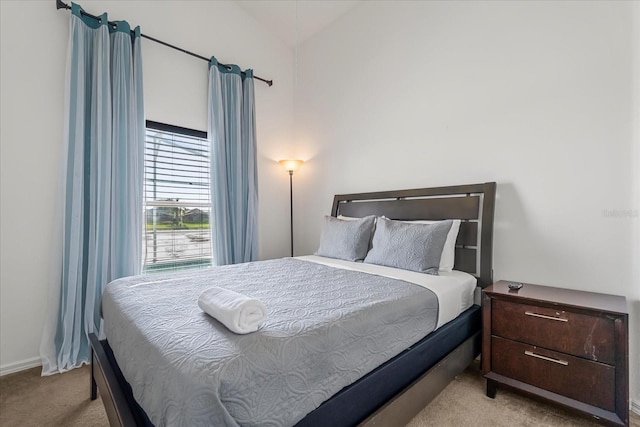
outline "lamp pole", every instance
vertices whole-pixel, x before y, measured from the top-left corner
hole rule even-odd
[[[290,249],[291,257],[295,256],[294,255],[294,241],[293,210],[293,175],[294,171],[298,169],[304,162],[301,160],[280,160],[279,163],[289,174],[290,192]]]
[[[290,192],[290,239],[291,257],[295,256],[294,255],[294,247],[293,224],[293,193],[292,188],[293,170],[289,170]]]

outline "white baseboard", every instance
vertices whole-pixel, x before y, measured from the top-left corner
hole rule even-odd
[[[41,361],[40,357],[36,357],[28,359],[8,364],[2,365],[0,367],[0,376],[2,376],[13,373],[32,368],[39,366],[41,366]]]
[[[630,399],[630,410],[635,413],[639,415],[640,415],[640,401],[635,401]]]

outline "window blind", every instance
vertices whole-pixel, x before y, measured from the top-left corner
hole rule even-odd
[[[212,250],[210,228],[211,201],[210,194],[210,152],[206,133],[148,121],[146,131],[144,165],[145,169],[144,190],[144,199],[145,231],[143,239],[143,272],[167,271],[212,265]]]

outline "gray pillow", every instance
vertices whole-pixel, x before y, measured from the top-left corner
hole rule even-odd
[[[435,275],[438,275],[440,260],[445,242],[453,221],[449,220],[442,221],[432,224],[405,223],[384,218],[378,218],[372,242],[372,247],[363,262],[393,267]]]
[[[316,255],[352,261],[356,261],[363,260],[367,253],[373,230],[375,223],[375,216],[369,216],[355,220],[343,220],[329,216],[325,216],[322,225],[319,250],[314,254]]]

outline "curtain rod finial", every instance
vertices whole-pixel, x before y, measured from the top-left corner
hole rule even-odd
[[[70,9],[70,6],[66,4],[61,0],[56,0],[56,9]]]

